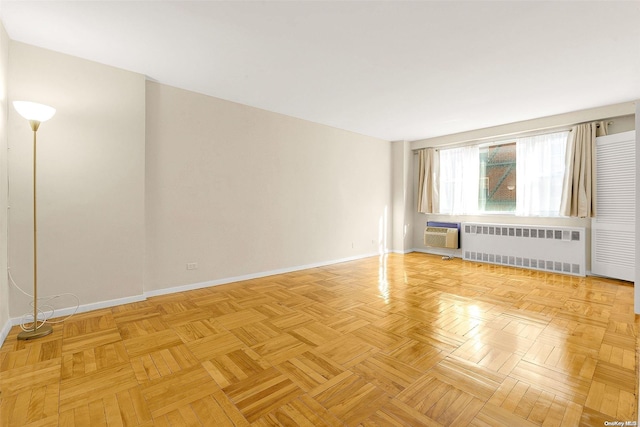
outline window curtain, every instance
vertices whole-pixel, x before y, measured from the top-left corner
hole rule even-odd
[[[595,122],[573,126],[567,144],[565,164],[565,171],[561,201],[560,214],[566,216],[586,218],[596,216],[596,196],[595,186],[596,181],[595,154],[595,137],[607,135],[607,122]]]
[[[555,216],[559,214],[565,167],[565,154],[569,132],[560,132],[550,134],[538,135],[516,139],[516,166],[517,170],[516,191],[516,214],[526,216]]]
[[[418,151],[418,180],[418,212],[423,213],[437,213],[440,198],[438,194],[438,183],[439,179],[438,160],[438,152],[432,148],[425,148]]]
[[[456,215],[463,214],[472,214],[478,212],[479,178],[479,146],[467,146],[453,149],[440,150],[440,213]]]

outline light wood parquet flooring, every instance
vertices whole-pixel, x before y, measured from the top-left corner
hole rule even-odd
[[[633,286],[628,283],[594,277],[580,278],[441,258],[423,254],[382,256],[198,290],[150,298],[145,301],[80,314],[55,327],[52,335],[30,342],[16,341],[16,326],[0,350],[0,425],[5,426],[403,426],[603,426],[605,421],[637,421],[638,364],[637,360],[638,322],[633,312]]]

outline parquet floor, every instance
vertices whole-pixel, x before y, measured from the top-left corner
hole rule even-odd
[[[606,421],[637,421],[638,365],[637,361],[638,323],[633,312],[633,287],[628,283],[596,278],[580,278],[453,260],[422,254],[377,257],[204,289],[151,298],[145,301],[81,314],[54,328],[53,335],[31,342],[17,342],[15,327],[0,350],[0,425],[5,426],[228,426],[536,426],[604,426]]]

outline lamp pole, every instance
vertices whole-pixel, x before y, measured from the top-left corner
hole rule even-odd
[[[42,337],[51,334],[53,330],[52,326],[44,322],[38,325],[38,303],[37,289],[38,277],[37,254],[37,199],[36,195],[37,183],[37,131],[41,123],[52,117],[56,110],[45,105],[28,102],[18,101],[13,105],[21,115],[28,120],[33,133],[33,239],[33,322],[33,326],[29,329],[24,330],[16,337],[20,340],[28,340]]]

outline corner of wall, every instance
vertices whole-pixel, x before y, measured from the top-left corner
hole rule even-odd
[[[40,278],[39,291],[43,295],[76,294],[82,306],[139,295],[143,292],[144,234],[144,117],[145,111],[144,96],[145,80],[143,75],[8,39],[6,80],[10,99],[25,99],[50,105],[57,109],[55,116],[38,130],[38,273]],[[32,245],[17,244],[33,236],[31,179],[33,152],[29,143],[31,132],[25,120],[8,108],[6,132],[7,145],[11,148],[5,178],[10,184],[9,201],[11,208],[3,241],[7,250],[5,259],[17,284],[33,283]],[[27,311],[31,300],[10,288],[0,295],[0,303],[10,297],[7,313],[0,313],[0,323]],[[56,301],[55,309],[76,303],[62,298]]]
[[[8,208],[7,182],[8,178],[7,167],[7,156],[3,155],[0,158],[0,209],[3,213],[0,217],[0,347],[11,328],[9,316],[9,295],[7,271],[8,260],[7,233],[7,217],[6,213]],[[8,65],[8,36],[1,22],[0,23],[0,152],[7,153],[7,113],[8,99],[7,95],[8,87],[7,83]]]
[[[640,180],[640,151],[639,147],[640,143],[640,99],[635,102],[636,113],[635,116],[636,142],[636,178],[635,182],[636,188],[636,195]],[[640,248],[640,198],[636,196],[636,215],[635,234],[636,248]],[[636,314],[640,314],[640,287],[636,286],[634,288],[635,306],[634,310]],[[640,251],[636,250],[636,283],[640,275],[640,256],[639,258]]]
[[[413,181],[412,177],[413,163],[411,147],[409,141],[392,141],[391,162],[391,179],[392,221],[391,252],[400,253],[405,253],[410,252],[413,245],[412,232],[412,227],[413,223],[411,214],[413,187]]]

